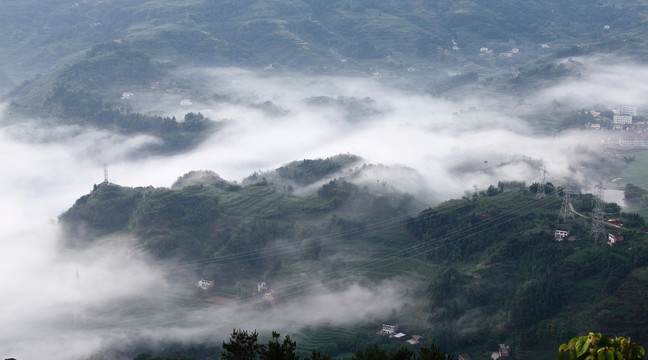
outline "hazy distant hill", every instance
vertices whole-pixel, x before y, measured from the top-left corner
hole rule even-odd
[[[487,47],[497,52],[507,51],[516,46],[521,49],[521,59],[571,47],[581,43],[600,49],[626,49],[643,53],[644,35],[639,31],[645,22],[646,5],[639,1],[610,2],[539,0],[522,2],[485,0],[447,1],[412,0],[406,1],[347,0],[235,0],[201,1],[162,0],[139,2],[123,0],[42,1],[34,0],[14,1],[2,0],[0,18],[1,63],[12,78],[22,80],[26,74],[51,72],[52,68],[81,59],[85,51],[99,43],[120,41],[131,44],[157,59],[191,64],[260,66],[271,64],[278,66],[319,69],[323,66],[347,66],[356,62],[378,61],[392,65],[426,64],[476,58],[481,48]],[[554,48],[548,51],[539,48],[539,43],[550,43]]]
[[[59,218],[70,234],[85,240],[123,233],[135,234],[141,246],[158,259],[175,259],[196,277],[219,279],[216,296],[246,298],[241,289],[259,281],[290,283],[299,279],[299,291],[288,286],[292,299],[308,291],[303,278],[340,283],[359,280],[373,282],[396,277],[409,279],[413,300],[401,311],[392,313],[387,320],[417,331],[447,351],[486,354],[501,342],[511,343],[516,353],[524,353],[527,359],[539,359],[554,351],[559,343],[587,329],[624,334],[640,341],[648,338],[648,319],[645,312],[648,260],[647,236],[636,231],[645,225],[642,218],[629,214],[618,214],[619,207],[610,203],[606,212],[621,216],[626,224],[624,243],[611,247],[604,242],[594,243],[589,236],[589,222],[581,218],[564,223],[558,219],[561,198],[553,187],[548,188],[546,197],[540,200],[521,182],[502,183],[461,199],[452,200],[416,214],[411,212],[412,198],[382,185],[363,188],[346,180],[372,166],[354,167],[349,157],[297,161],[265,174],[255,174],[246,185],[232,184],[209,172],[193,172],[179,178],[173,188],[130,188],[101,183],[89,194],[82,197]],[[348,341],[336,341],[335,336],[317,342],[335,356],[381,340],[372,333],[372,327],[359,324],[352,329],[359,334],[349,348]],[[320,181],[324,184],[298,197],[281,180],[299,184]],[[579,212],[590,214],[594,203],[591,195],[576,195],[573,204]],[[557,242],[552,235],[556,228],[571,230],[571,241]],[[316,341],[318,330],[311,329],[300,335],[308,343]],[[330,179],[337,163],[347,176]]]
[[[581,1],[455,1],[285,0],[279,1],[245,0],[201,1],[162,0],[139,2],[121,0],[47,1],[26,0],[20,2],[1,0],[0,28],[5,36],[0,37],[0,81],[4,78],[4,99],[11,100],[9,119],[19,121],[22,116],[86,125],[127,133],[154,135],[165,142],[154,151],[182,151],[196,145],[218,126],[209,121],[190,126],[148,110],[146,103],[179,104],[189,92],[207,102],[210,95],[199,81],[173,77],[174,70],[190,66],[237,66],[274,71],[302,71],[342,75],[385,77],[394,82],[440,95],[478,81],[481,75],[498,76],[492,69],[501,69],[507,77],[514,66],[521,71],[517,81],[506,86],[522,90],[531,88],[546,76],[555,77],[570,73],[569,69],[558,69],[537,61],[551,55],[568,56],[594,51],[619,51],[642,57],[645,35],[640,30],[645,20],[646,5],[637,1],[620,3]],[[355,101],[352,105],[339,98],[336,106],[364,107],[370,112],[375,110]],[[6,89],[13,83],[20,84],[10,92]]]

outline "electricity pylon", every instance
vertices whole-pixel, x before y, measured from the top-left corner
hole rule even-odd
[[[563,222],[565,222],[569,219],[574,219],[574,216],[572,210],[573,207],[569,188],[565,188],[564,191],[563,199],[561,208],[560,212],[560,216],[563,220]]]
[[[545,196],[546,173],[547,174],[546,168],[546,164],[540,171],[540,180],[538,184],[536,195],[537,200],[538,199],[543,199]]]
[[[592,225],[590,234],[596,243],[600,238],[605,239],[604,219],[605,211],[605,203],[602,198],[602,186],[600,183],[597,187],[596,200],[596,204],[593,211],[592,220]]]

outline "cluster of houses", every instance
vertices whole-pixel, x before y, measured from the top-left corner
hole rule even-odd
[[[497,360],[501,358],[509,358],[511,354],[510,346],[507,344],[499,344],[499,348],[498,350],[491,353],[491,359],[496,360]]]
[[[260,282],[262,283],[257,283],[257,296],[261,296],[262,293],[264,300],[273,305],[276,303],[276,299],[273,295],[273,291],[269,289],[268,285],[264,282]]]
[[[257,283],[257,292],[252,295],[255,296],[263,296],[264,300],[271,304],[275,304],[276,300],[273,295],[273,291],[269,289],[269,287],[266,282]],[[204,292],[208,291],[214,287],[214,280],[201,279],[195,283],[194,283],[196,287],[200,289]]]
[[[171,93],[175,93],[181,90],[175,86],[175,82],[171,80],[165,80],[162,84],[158,81],[151,82],[150,89],[155,90],[159,90],[157,89],[163,88],[165,92]],[[134,97],[134,93],[130,92],[123,92],[120,100],[129,100]],[[191,99],[183,99],[179,101],[181,106],[187,106],[192,105]]]
[[[389,324],[382,324],[382,327],[378,334],[390,336],[388,337],[392,338],[399,339],[404,339],[407,335],[402,332],[398,332],[398,326]],[[404,341],[410,344],[417,346],[422,344],[425,339],[420,335],[411,335],[410,339]]]
[[[494,53],[494,50],[490,49],[487,47],[481,47],[478,56],[481,58],[497,58],[502,59],[511,58],[515,55],[519,54],[520,50],[517,47],[516,48],[513,41],[513,46],[510,50],[502,52]],[[446,49],[444,52],[444,55],[451,55],[453,51],[454,53],[460,50],[457,42],[453,38],[451,50]]]
[[[480,53],[477,55],[481,58],[491,58],[496,56],[501,59],[510,58],[518,54],[520,50],[518,48],[514,47],[507,51],[494,54],[493,50],[488,48],[489,47],[481,47],[480,49]]]
[[[570,230],[562,229],[555,229],[554,234],[554,241],[561,242],[566,240],[570,242],[577,240],[577,236],[569,235],[571,234]],[[624,239],[623,235],[619,233],[615,232],[609,232],[607,242],[609,246],[613,246],[623,241]],[[619,229],[623,226],[621,219],[610,219],[606,221],[607,226]]]
[[[635,122],[634,118],[637,114],[637,108],[633,105],[621,105],[612,109],[613,113],[613,118],[611,119],[603,115],[599,112],[591,110],[589,112],[595,121],[584,124],[586,128],[594,130],[599,130],[604,127],[617,131],[623,131],[619,136],[612,136],[603,140],[603,144],[606,148],[625,151],[636,149],[648,149],[648,124],[644,121]]]

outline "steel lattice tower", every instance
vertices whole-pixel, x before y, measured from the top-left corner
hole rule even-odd
[[[605,239],[606,236],[604,226],[605,204],[602,198],[602,186],[600,183],[597,187],[596,204],[593,211],[592,220],[592,227],[590,233],[595,242],[598,242],[599,238]]]
[[[108,169],[106,164],[104,164],[104,181],[102,181],[106,184],[110,183],[109,182],[108,173]]]
[[[537,199],[543,199],[545,196],[545,192],[546,176],[547,172],[546,170],[546,166],[545,166],[539,171],[541,171],[540,178],[537,189],[536,196]]]
[[[573,208],[569,187],[564,190],[564,194],[561,208],[560,212],[560,216],[563,220],[563,222],[567,221],[567,219],[573,219],[574,217],[572,210]]]

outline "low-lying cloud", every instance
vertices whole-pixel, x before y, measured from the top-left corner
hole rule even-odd
[[[22,358],[83,359],[105,346],[131,337],[162,340],[227,335],[233,327],[290,332],[309,324],[378,318],[403,305],[402,288],[391,282],[371,288],[353,283],[334,292],[324,287],[309,297],[260,313],[241,305],[215,307],[208,310],[178,309],[173,300],[186,295],[167,279],[164,268],[155,265],[133,246],[133,239],[121,237],[79,250],[61,249],[55,218],[104,179],[103,165],[107,163],[110,181],[127,186],[169,186],[180,176],[191,170],[212,170],[225,179],[239,181],[256,171],[267,171],[294,160],[322,158],[345,152],[361,156],[368,163],[384,165],[365,172],[358,181],[387,183],[399,189],[423,196],[428,205],[506,180],[535,181],[539,164],[545,164],[550,176],[584,179],[581,166],[596,155],[598,141],[593,132],[575,131],[540,137],[515,113],[515,107],[475,98],[453,101],[391,88],[374,79],[262,74],[239,69],[193,69],[187,76],[199,74],[211,95],[196,99],[191,107],[154,108],[150,110],[181,118],[185,111],[202,112],[214,120],[229,119],[225,127],[187,154],[131,159],[127,153],[158,140],[147,136],[130,137],[73,127],[40,129],[31,125],[16,125],[0,129],[0,165],[4,175],[0,178],[0,284],[0,323],[9,325],[0,330],[0,356]],[[538,104],[555,97],[563,101],[635,102],[640,107],[644,102],[641,81],[633,81],[638,87],[623,87],[618,79],[646,72],[639,65],[604,67],[593,61],[591,76],[552,87],[532,97]],[[307,100],[325,95],[343,105],[325,106]],[[267,106],[250,106],[268,101],[282,112],[267,111]],[[599,87],[607,85],[620,95],[608,96]],[[355,102],[367,107],[356,113]]]

